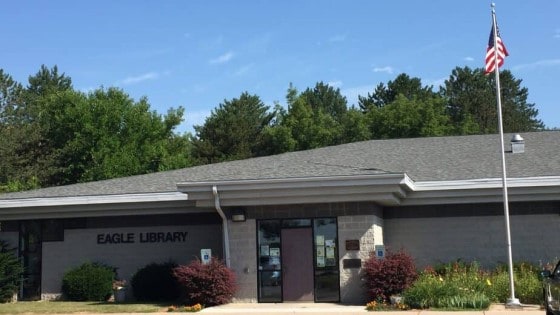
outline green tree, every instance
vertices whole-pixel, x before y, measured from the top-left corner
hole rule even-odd
[[[21,91],[18,86],[18,101],[16,107],[12,106],[9,114],[10,118],[4,132],[6,147],[5,156],[6,154],[5,166],[8,170],[9,178],[5,179],[8,188],[3,190],[14,190],[34,188],[41,184],[48,184],[48,178],[57,171],[53,168],[53,162],[58,151],[50,144],[58,140],[45,137],[45,126],[41,122],[51,123],[44,113],[44,105],[49,97],[53,94],[72,89],[71,79],[63,74],[59,74],[57,66],[49,69],[44,64],[35,75],[29,77],[29,85]]]
[[[472,69],[468,67],[461,68],[457,67],[452,72],[450,76],[445,82],[445,86],[440,89],[440,94],[445,98],[447,105],[447,111],[454,129],[454,134],[485,133],[496,133],[498,124],[496,100],[495,79],[492,75],[485,75],[482,68]],[[545,128],[541,120],[537,119],[538,111],[533,104],[527,103],[528,89],[521,86],[522,80],[516,79],[509,70],[505,70],[500,73],[501,95],[503,118],[503,127],[505,132],[537,131]]]
[[[190,134],[178,135],[173,132],[182,120],[184,109],[170,109],[165,117],[151,110],[147,99],[143,98],[136,102],[121,90],[114,88],[106,89],[100,88],[89,94],[74,91],[71,79],[64,74],[60,74],[57,67],[49,68],[43,65],[38,73],[29,77],[29,85],[25,89],[0,70],[0,191],[14,191],[32,188],[60,185],[167,170],[192,165]]]
[[[395,101],[398,95],[402,95],[409,100],[415,99],[422,100],[435,97],[437,94],[431,90],[434,88],[431,86],[422,86],[421,79],[415,77],[411,78],[407,74],[403,73],[397,76],[394,81],[388,81],[387,85],[381,83],[377,85],[373,93],[368,93],[366,97],[360,96],[358,97],[359,101],[358,101],[360,109],[365,112],[369,111],[372,108],[379,108],[387,105]]]
[[[285,119],[287,116],[287,112],[281,105],[277,103],[274,110],[274,116],[271,122],[271,125],[266,127],[263,131],[263,155],[271,155],[294,151],[296,148],[297,144],[296,140],[292,136],[292,129],[285,124]]]
[[[367,117],[362,111],[352,106],[347,112],[343,120],[343,132],[342,137],[344,143],[349,143],[353,142],[369,140],[371,137],[371,132],[369,128]]]
[[[23,268],[21,263],[18,259],[16,250],[9,247],[8,243],[0,239],[0,302],[3,303],[11,301],[14,295],[19,289],[23,273]]]
[[[54,165],[56,173],[51,176],[50,184],[56,185],[105,179],[160,171],[172,168],[189,166],[190,162],[187,156],[188,151],[184,140],[174,134],[173,130],[182,121],[183,109],[170,109],[166,117],[151,111],[147,98],[142,98],[136,102],[123,91],[116,88],[105,89],[101,88],[86,95],[80,92],[70,91],[54,94],[45,105],[44,110],[51,109],[45,115],[51,123],[41,122],[46,128],[46,137],[57,141],[50,144],[56,149]]]
[[[5,191],[15,191],[25,189],[34,188],[38,187],[37,178],[34,173],[34,169],[38,168],[31,154],[36,148],[38,131],[27,123],[25,119],[26,114],[25,90],[21,84],[13,80],[12,77],[0,69],[0,192]]]
[[[449,130],[448,118],[445,112],[445,104],[441,98],[434,98],[422,100],[418,100],[414,98],[410,100],[402,94],[398,94],[394,101],[380,108],[372,108],[367,114],[373,138],[406,138],[415,137],[442,136],[448,134]]]
[[[64,91],[72,89],[72,82],[71,78],[67,76],[63,73],[59,75],[58,68],[55,64],[50,70],[46,65],[42,65],[40,69],[34,76],[30,76],[28,80],[29,84],[27,87],[27,92],[32,95],[37,96],[43,96],[49,94],[54,91]]]
[[[198,163],[204,164],[232,160],[243,159],[261,155],[266,151],[263,146],[265,142],[264,131],[270,125],[275,113],[269,113],[269,107],[264,105],[258,96],[243,92],[239,98],[235,98],[231,100],[225,100],[220,104],[218,108],[214,109],[203,125],[194,126],[196,135],[193,141],[193,156],[197,159]]]
[[[302,98],[305,103],[309,105],[312,110],[316,113],[320,111],[328,115],[340,124],[343,120],[347,111],[347,99],[340,93],[340,89],[336,88],[336,89],[322,82],[318,82],[313,89],[308,88],[298,96]]]
[[[338,144],[345,142],[345,136],[352,137],[352,132],[357,133],[357,130],[350,131],[347,136],[344,132],[344,126],[349,124],[349,120],[348,113],[346,98],[341,95],[339,89],[335,89],[319,81],[313,89],[308,88],[301,94],[290,84],[286,97],[288,105],[288,109],[281,117],[280,122],[267,134],[272,135],[272,140],[269,139],[269,143],[275,143],[276,153],[295,150],[304,150]]]

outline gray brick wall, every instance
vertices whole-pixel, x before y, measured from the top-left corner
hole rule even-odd
[[[427,265],[460,259],[467,261],[475,260],[488,267],[507,262],[507,254],[505,224],[504,216],[471,216],[385,219],[385,243],[393,248],[403,248],[414,257],[418,268],[422,268]],[[558,239],[560,228],[560,215],[547,213],[530,215],[510,215],[510,221],[513,261],[530,261],[536,263],[556,262],[560,257],[560,246]]]
[[[231,267],[236,274],[238,289],[235,298],[235,302],[257,302],[257,284],[256,231],[256,223],[254,219],[250,219],[244,222],[229,222],[230,251]]]
[[[87,261],[105,263],[118,268],[119,276],[129,281],[134,273],[140,268],[152,262],[158,263],[172,261],[181,264],[185,264],[200,256],[200,248],[210,248],[214,256],[222,257],[222,234],[220,225],[195,225],[191,226],[128,227],[123,228],[87,229],[66,230],[63,242],[43,242],[42,281],[42,294],[44,298],[56,297],[61,291],[61,280],[66,271]],[[167,242],[141,243],[138,237],[139,233],[147,232],[189,232],[184,242]],[[136,235],[134,243],[106,244],[97,244],[97,238],[99,234],[111,234],[114,233],[132,233]],[[127,298],[132,298],[131,294],[127,291]]]
[[[381,210],[377,208],[372,207],[371,212],[374,214],[366,215],[342,216],[338,217],[339,258],[340,264],[340,295],[342,303],[357,304],[365,304],[367,299],[364,292],[361,272],[361,268],[353,268],[343,269],[343,259],[361,259],[362,263],[367,259],[374,250],[374,246],[383,244],[383,228],[384,223],[381,217]],[[346,240],[359,240],[360,246],[360,250],[346,250]]]

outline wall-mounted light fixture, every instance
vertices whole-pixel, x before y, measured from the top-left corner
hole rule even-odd
[[[246,216],[244,208],[238,207],[234,208],[233,208],[231,212],[231,220],[234,222],[245,222],[246,220]]]

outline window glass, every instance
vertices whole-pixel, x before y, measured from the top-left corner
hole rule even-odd
[[[258,254],[259,284],[258,288],[259,292],[259,302],[282,302],[282,290],[281,281],[282,277],[281,268],[281,237],[281,220],[264,220],[258,222]]]
[[[328,271],[315,271],[315,301],[320,302],[337,302],[339,299],[339,276],[338,271],[326,270]]]
[[[339,273],[338,250],[337,227],[337,222],[335,218],[319,218],[314,220],[314,245],[315,251],[314,255],[315,279],[315,300],[323,302],[335,302],[339,301]]]
[[[281,302],[282,293],[281,278],[281,271],[261,271],[259,279],[259,302]]]

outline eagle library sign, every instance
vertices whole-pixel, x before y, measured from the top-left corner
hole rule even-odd
[[[177,232],[148,232],[126,233],[107,233],[97,234],[97,244],[122,244],[145,243],[168,243],[185,242],[188,235],[188,232],[175,231]]]

